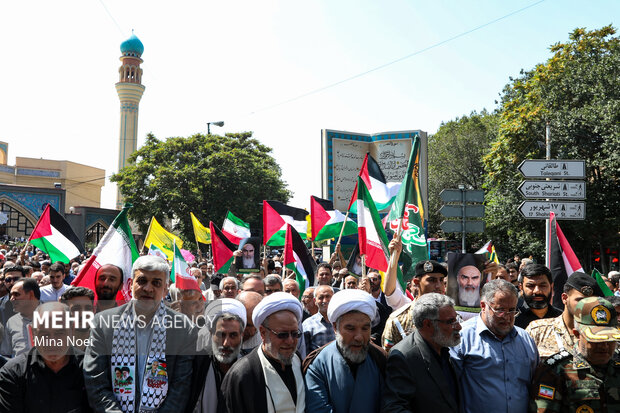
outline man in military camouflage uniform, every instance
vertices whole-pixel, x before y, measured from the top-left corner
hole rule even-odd
[[[541,359],[544,359],[554,354],[564,351],[572,353],[575,342],[575,338],[572,332],[573,330],[575,309],[579,301],[587,297],[598,296],[603,296],[601,289],[593,278],[582,272],[575,272],[568,279],[565,284],[562,296],[562,300],[564,304],[564,309],[562,314],[556,318],[535,320],[528,325],[526,330],[534,340],[537,346]]]
[[[573,356],[565,350],[550,357],[540,365],[536,373],[531,390],[530,412],[542,413],[549,412],[605,413],[620,412],[620,362],[612,359],[617,343],[620,339],[620,331],[617,327],[618,323],[614,306],[602,297],[591,297],[581,300],[576,307],[574,317],[575,328],[573,330],[577,342]]]
[[[412,316],[412,310],[415,300],[394,311],[390,316],[386,322],[382,338],[382,345],[387,351],[397,343],[412,332],[415,328]],[[444,278],[447,274],[447,269],[438,262],[433,260],[417,262],[415,269],[415,277],[413,281],[419,288],[419,296],[428,293],[434,293],[445,294]]]

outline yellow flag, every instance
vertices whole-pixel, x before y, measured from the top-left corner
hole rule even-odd
[[[181,248],[183,243],[180,238],[164,229],[153,216],[145,240],[145,246],[150,248],[151,244],[160,249],[168,258],[171,262],[174,256],[174,246],[175,242],[178,247]]]
[[[206,244],[211,244],[211,236],[210,229],[203,226],[191,211],[190,213],[195,237],[197,241]]]

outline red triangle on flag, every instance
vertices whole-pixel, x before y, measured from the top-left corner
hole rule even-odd
[[[31,240],[40,238],[52,235],[52,232],[50,220],[50,205],[48,204],[45,209],[38,221],[30,236],[29,241]]]
[[[234,251],[238,249],[237,245],[232,243],[212,221],[209,224],[211,235],[212,244],[211,244],[214,268],[217,273],[230,261],[233,256]],[[224,272],[228,272],[228,267],[226,267]]]
[[[317,199],[313,196],[311,196],[311,225],[312,239],[314,240],[320,231],[326,224],[329,220],[330,216],[325,209]]]
[[[265,244],[274,234],[280,230],[285,223],[281,216],[274,208],[269,205],[268,201],[263,201],[263,243]]]

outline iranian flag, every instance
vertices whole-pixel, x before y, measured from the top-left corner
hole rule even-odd
[[[174,252],[170,277],[171,281],[175,283],[175,287],[180,290],[194,290],[201,291],[196,278],[190,274],[190,268],[183,256],[180,249],[175,242],[174,247]]]
[[[28,240],[29,243],[40,249],[49,255],[52,262],[60,261],[64,263],[69,263],[71,259],[75,258],[85,251],[81,242],[68,223],[49,203],[45,209],[34,228]]]
[[[123,271],[123,286],[119,291],[116,298],[118,302],[125,302],[131,299],[131,271],[133,263],[139,256],[138,250],[135,243],[127,217],[127,212],[131,206],[127,203],[117,216],[102,238],[83,268],[73,281],[71,285],[85,287],[95,291],[96,272],[102,265],[111,264],[117,266]]]
[[[214,270],[216,272],[223,273],[227,273],[235,258],[233,254],[238,248],[238,245],[232,243],[214,223],[210,222],[209,226],[210,228],[212,244],[211,242],[213,260]]]
[[[389,260],[388,248],[387,247],[389,242],[374,202],[362,178],[358,176],[357,191],[357,202],[359,249],[361,255],[365,255],[365,266],[384,272],[387,271]]]
[[[401,183],[388,183],[378,164],[368,152],[365,157],[360,171],[358,176],[363,180],[375,203],[377,211],[381,211],[391,206],[395,199],[400,187]],[[357,214],[357,204],[359,183],[354,190],[348,209],[351,212]]]
[[[344,225],[343,236],[351,235],[357,233],[357,224],[352,220],[348,218],[338,210],[334,209],[332,201],[323,199],[311,195],[311,236],[312,240],[316,241],[334,238],[338,238]]]
[[[229,211],[228,211],[222,227],[222,231],[225,236],[232,242],[238,245],[242,239],[251,237],[250,227],[249,223],[244,222]]]
[[[570,276],[575,272],[583,272],[583,269],[557,222],[556,217],[554,212],[550,212],[550,235],[547,261],[553,277],[553,289],[554,291],[552,304],[558,308],[563,309],[564,307],[561,297],[565,283]]]
[[[300,287],[300,298],[306,288],[311,287],[314,283],[314,276],[316,265],[309,253],[301,237],[294,227],[289,224],[287,224],[283,257],[284,267],[294,272],[296,280]]]
[[[292,207],[281,202],[277,201],[263,201],[263,241],[264,245],[277,246],[283,246],[285,241],[286,225],[289,224],[294,227],[303,239],[307,239],[307,227],[308,223],[306,219],[308,212],[303,209]]]

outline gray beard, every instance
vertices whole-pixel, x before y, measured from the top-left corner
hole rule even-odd
[[[471,307],[478,306],[479,302],[479,296],[478,289],[474,290],[475,291],[470,292],[465,289],[459,289],[459,304],[462,305]]]
[[[336,333],[336,341],[339,349],[344,358],[350,362],[356,364],[362,363],[366,359],[368,350],[369,344],[367,344],[362,348],[360,352],[355,352],[351,351],[349,347],[344,343],[342,336],[338,333]]]
[[[459,332],[454,331],[449,337],[445,337],[439,329],[439,326],[437,322],[434,323],[435,330],[433,334],[432,339],[434,343],[441,347],[453,347],[459,345],[461,341],[461,337]]]
[[[246,259],[244,256],[242,259],[243,268],[255,268],[255,263],[253,258]]]
[[[224,364],[232,364],[238,358],[241,348],[241,344],[235,348],[220,346],[212,339],[212,347],[213,355],[218,362]],[[232,349],[232,353],[227,356],[223,354],[223,349]]]
[[[277,352],[273,349],[271,341],[269,337],[266,337],[264,342],[268,355],[272,357],[273,358],[275,358],[283,364],[283,365],[288,366],[292,364],[292,360],[295,355],[294,351],[289,357],[286,357]]]

